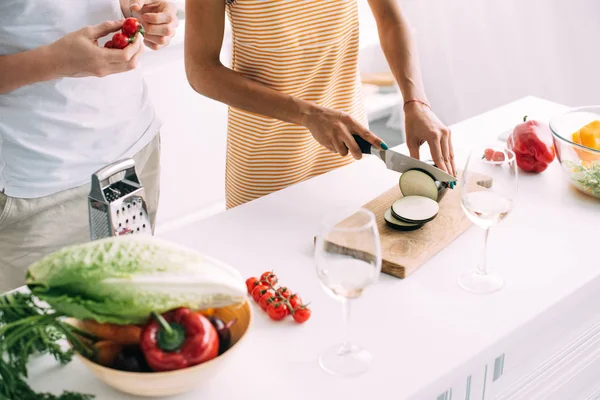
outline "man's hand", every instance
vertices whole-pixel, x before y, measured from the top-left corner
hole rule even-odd
[[[410,152],[410,156],[419,159],[419,149],[421,145],[427,142],[429,146],[432,158],[437,167],[456,177],[456,170],[454,162],[454,152],[452,147],[451,132],[437,117],[427,106],[416,102],[406,104],[405,112],[406,143]]]
[[[166,1],[140,0],[130,0],[129,7],[132,16],[138,19],[142,24],[145,30],[144,40],[144,44],[153,50],[157,50],[169,44],[170,40],[175,34],[178,23],[175,6],[171,3]]]
[[[143,47],[138,35],[133,43],[123,49],[110,49],[99,47],[98,39],[120,30],[124,20],[118,21],[107,21],[97,25],[86,27],[68,34],[57,41],[49,45],[50,52],[55,60],[60,60],[60,76],[68,77],[103,76],[132,70],[137,66]]]

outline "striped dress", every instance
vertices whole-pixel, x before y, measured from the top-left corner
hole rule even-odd
[[[359,33],[357,0],[236,0],[226,8],[233,35],[232,68],[250,79],[295,97],[311,101],[325,107],[348,112],[359,122],[367,127],[358,68]],[[347,164],[353,161],[351,155],[342,157],[321,146],[304,127],[230,107],[228,115],[228,127],[226,173],[226,208],[231,208]]]

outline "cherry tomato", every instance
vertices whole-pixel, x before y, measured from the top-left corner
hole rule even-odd
[[[113,43],[110,39],[109,41],[105,43],[104,47],[107,48],[113,48]]]
[[[262,296],[263,295],[270,289],[268,286],[264,285],[259,285],[255,287],[252,292],[252,296],[255,301],[258,302]]]
[[[283,319],[288,314],[288,310],[287,308],[282,302],[278,301],[270,302],[267,308],[267,313],[272,320],[278,321]]]
[[[279,289],[278,287],[277,294],[280,296],[284,298],[289,298],[291,294],[291,293],[287,287],[280,287]]]
[[[288,299],[289,302],[292,309],[295,309],[302,305],[302,301],[300,297],[296,294],[292,294]]]
[[[298,323],[303,323],[307,321],[310,317],[311,315],[311,311],[309,308],[305,307],[301,307],[297,309],[296,309],[293,315],[294,320]]]
[[[261,281],[267,282],[274,286],[278,281],[278,279],[276,275],[269,271],[263,273],[260,278]]]
[[[143,34],[144,34],[144,28],[136,18],[127,18],[124,22],[122,28],[122,32],[129,37],[133,37],[138,31]]]
[[[253,277],[246,279],[246,285],[248,293],[251,294],[254,288],[255,287],[259,284],[258,279],[254,277]]]
[[[273,293],[269,291],[268,291],[260,297],[259,302],[260,307],[265,311],[267,311],[267,307],[270,299],[274,299],[275,298]]]
[[[496,162],[500,162],[505,160],[505,156],[503,152],[497,151],[493,154],[492,160]]]
[[[112,40],[113,47],[118,49],[122,49],[126,47],[130,44],[130,38],[123,33],[122,32],[118,32],[113,35]]]
[[[493,149],[489,148],[486,148],[484,152],[484,158],[489,161],[493,159],[492,158],[494,154],[495,153]]]

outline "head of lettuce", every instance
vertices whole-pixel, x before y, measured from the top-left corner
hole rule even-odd
[[[193,309],[216,308],[244,302],[246,298],[246,289],[244,280],[240,273],[230,266],[186,248],[148,236],[131,235],[103,239],[62,249],[47,256],[29,267],[26,279],[30,291],[41,300],[46,302],[57,312],[80,320],[91,319],[101,323],[130,324],[143,324],[153,311],[162,313],[178,307],[188,307]]]

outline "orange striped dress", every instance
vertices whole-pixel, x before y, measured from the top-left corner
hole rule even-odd
[[[226,8],[233,34],[232,68],[248,78],[295,97],[311,101],[325,107],[347,112],[366,127],[367,121],[364,110],[358,66],[359,35],[358,8],[356,0],[236,0]],[[304,127],[244,111],[236,108],[229,108],[226,172],[226,208],[231,208],[352,162],[352,156],[341,157],[321,146]]]

